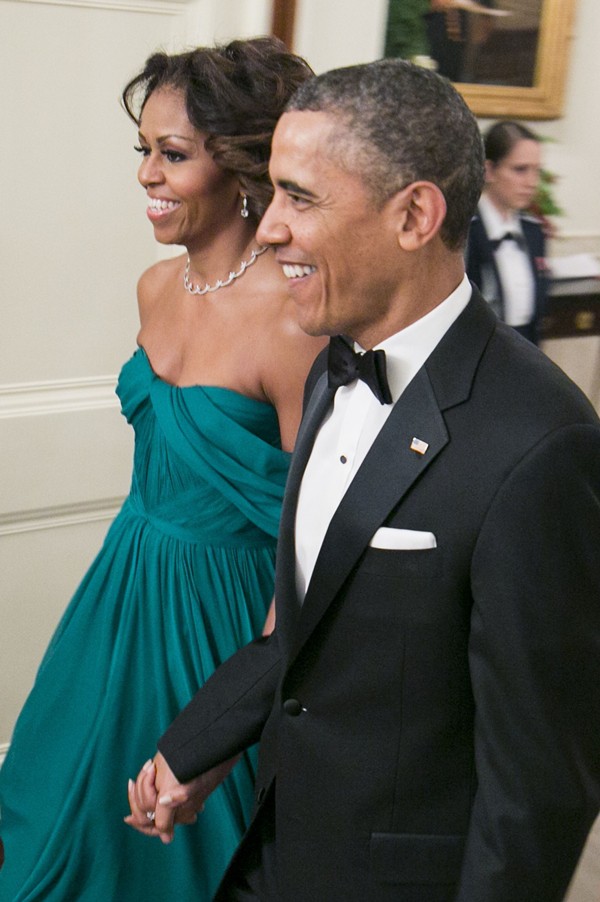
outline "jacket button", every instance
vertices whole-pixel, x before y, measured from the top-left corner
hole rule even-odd
[[[291,716],[297,716],[301,713],[303,709],[301,704],[298,700],[293,698],[288,698],[283,704],[283,708],[286,713]]]
[[[264,800],[266,794],[266,790],[265,787],[261,787],[257,794],[256,799],[258,804],[261,804]]]

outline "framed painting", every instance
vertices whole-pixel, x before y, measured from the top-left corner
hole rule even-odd
[[[561,116],[576,0],[388,0],[386,29],[382,39],[382,56],[401,56],[432,67],[453,81],[477,116],[495,118],[552,119]],[[303,0],[273,0],[273,32],[292,45],[296,10]]]

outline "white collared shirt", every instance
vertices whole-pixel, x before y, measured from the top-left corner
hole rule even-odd
[[[393,400],[392,404],[381,404],[366,384],[359,379],[336,390],[333,406],[320,427],[304,474],[299,493],[295,527],[296,547],[296,580],[299,599],[303,599],[323,540],[332,517],[348,487],[398,399],[449,328],[467,305],[471,295],[471,287],[466,275],[453,293],[426,315],[375,347],[385,350],[388,380]],[[362,350],[355,344],[355,350]]]
[[[510,326],[525,326],[534,319],[535,307],[535,283],[528,254],[513,241],[504,241],[494,253],[496,265],[501,282],[504,305],[504,319]],[[489,240],[497,240],[507,233],[523,235],[519,218],[515,214],[505,219],[489,198],[483,194],[479,202],[479,212]]]

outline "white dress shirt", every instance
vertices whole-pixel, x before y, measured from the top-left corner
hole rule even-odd
[[[323,540],[332,517],[348,487],[399,397],[425,362],[448,329],[467,305],[471,296],[471,287],[466,275],[455,291],[428,314],[375,347],[385,350],[388,381],[394,403],[382,405],[363,381],[358,380],[337,389],[332,407],[319,429],[300,487],[295,524],[296,548],[296,580],[299,599],[303,600]],[[363,350],[355,344],[356,351]]]
[[[494,253],[496,264],[501,282],[504,305],[504,319],[510,326],[521,326],[529,324],[534,318],[535,310],[535,282],[528,253],[522,249],[513,241],[504,241]],[[491,201],[484,195],[480,198],[479,212],[489,240],[497,240],[507,233],[523,235],[519,218],[515,213],[508,218],[503,217]]]

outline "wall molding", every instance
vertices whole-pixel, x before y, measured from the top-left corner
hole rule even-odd
[[[16,0],[16,2],[38,5],[46,5],[85,8],[101,10],[157,14],[179,16],[187,6],[187,0]]]
[[[9,747],[10,743],[0,743],[0,767],[1,767],[8,752]]]
[[[72,412],[118,406],[119,402],[115,394],[116,376],[106,376],[64,380],[51,380],[43,382],[19,383],[0,385],[0,419],[7,418]]]
[[[76,525],[86,524],[103,521],[112,521],[119,511],[125,496],[100,499],[91,502],[83,502],[24,511],[10,512],[0,515],[0,536],[5,536]]]
[[[584,239],[588,240],[593,239],[600,239],[600,231],[596,230],[567,230],[561,231],[559,230],[558,234],[555,236],[556,240],[563,240]]]

